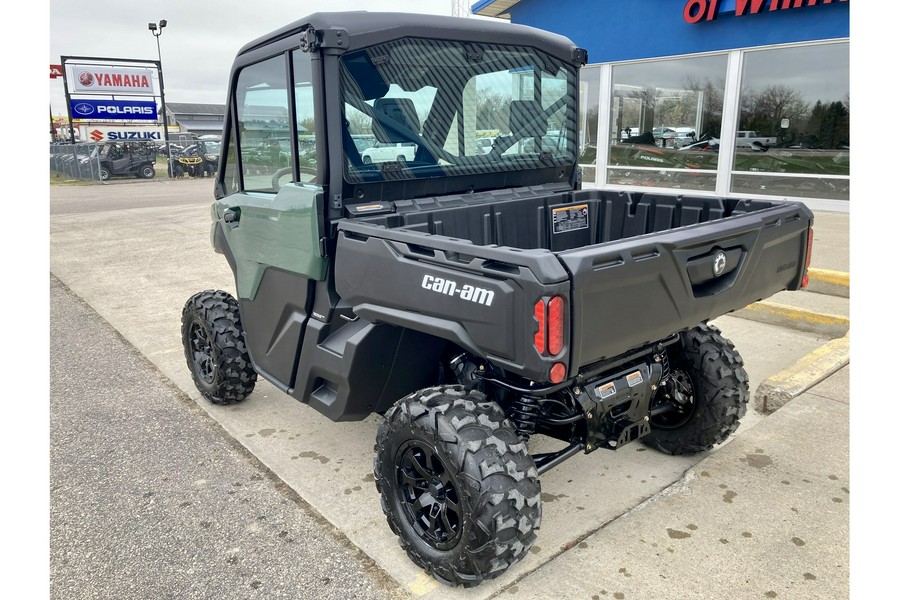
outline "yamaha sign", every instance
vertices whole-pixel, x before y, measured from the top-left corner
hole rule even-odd
[[[152,70],[148,69],[124,68],[115,68],[92,66],[90,67],[74,67],[72,81],[73,91],[77,93],[155,95],[152,77]]]
[[[70,105],[72,119],[97,120],[147,120],[156,121],[158,117],[156,102],[144,101],[102,100],[71,100]]]

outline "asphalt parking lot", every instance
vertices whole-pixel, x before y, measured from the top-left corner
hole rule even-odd
[[[210,597],[171,574],[164,539],[174,540],[175,558],[222,554],[245,530],[249,555],[278,562],[297,555],[304,571],[315,556],[333,556],[330,568],[309,567],[309,579],[270,576],[250,574],[222,587],[221,597],[275,597],[294,588],[297,597],[332,597],[517,598],[841,598],[849,595],[849,366],[832,360],[814,387],[800,390],[780,409],[766,416],[751,409],[732,441],[707,454],[690,457],[666,457],[633,443],[620,451],[576,457],[541,477],[544,517],[537,544],[527,558],[501,577],[471,590],[448,589],[426,576],[407,559],[384,521],[370,471],[377,416],[358,423],[335,424],[262,381],[245,403],[223,408],[200,400],[184,364],[179,331],[182,304],[193,292],[214,288],[234,292],[231,271],[209,245],[209,179],[50,187],[50,273],[58,283],[50,320],[56,324],[70,304],[84,303],[85,316],[65,318],[69,328],[102,319],[133,355],[128,371],[157,377],[142,407],[167,397],[178,408],[180,429],[167,431],[169,443],[192,440],[182,453],[151,454],[116,475],[72,482],[73,472],[85,471],[73,457],[104,451],[67,444],[67,418],[51,426],[52,474],[51,568],[54,598],[112,597],[98,571],[113,577],[131,572],[115,562],[109,548],[123,548],[146,569],[143,577],[129,579],[136,588],[115,588],[132,597]],[[177,531],[206,514],[208,523],[231,521],[231,508],[215,495],[195,491],[188,507],[156,501],[153,528],[133,509],[106,518],[118,526],[98,529],[91,524],[107,513],[102,502],[71,503],[73,497],[108,486],[150,492],[136,483],[164,476],[155,471],[163,458],[191,463],[205,456],[228,462],[229,471],[217,463],[205,485],[222,489],[237,482],[255,487],[249,502],[288,526],[251,528],[250,514],[238,515],[238,530],[199,537],[179,546]],[[787,321],[729,315],[715,321],[743,354],[753,391],[844,335],[840,319],[823,328],[819,317],[800,329],[789,315]],[[815,267],[831,273],[848,271],[848,214],[817,213]],[[88,377],[101,389],[109,374],[93,375],[53,340],[50,410],[73,410],[74,382]],[[154,443],[140,435],[160,414],[132,420],[128,403],[108,402],[98,444],[120,437],[131,449]],[[849,300],[834,295],[798,292],[778,300],[817,315],[849,317]],[[282,531],[306,532],[290,536],[307,549],[294,556],[273,541]],[[197,580],[216,578],[215,562],[190,573]],[[96,332],[86,333],[99,352],[112,341]],[[143,532],[142,536],[117,536],[123,528]],[[100,418],[89,410],[83,419]]]

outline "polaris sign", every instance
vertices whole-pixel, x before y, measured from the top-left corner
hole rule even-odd
[[[70,100],[71,115],[73,119],[100,120],[149,120],[156,121],[158,117],[156,102],[148,101],[102,100]]]

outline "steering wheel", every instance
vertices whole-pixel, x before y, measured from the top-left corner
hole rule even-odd
[[[272,189],[277,192],[285,183],[289,183],[293,181],[293,172],[292,167],[287,167],[276,170],[272,177]],[[299,183],[310,184],[317,184],[317,173],[316,169],[308,167],[300,167],[300,179]]]

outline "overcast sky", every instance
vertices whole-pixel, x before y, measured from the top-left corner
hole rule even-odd
[[[148,23],[166,19],[168,23],[159,40],[160,44],[167,102],[195,102],[224,104],[230,66],[238,50],[246,43],[314,12],[350,10],[393,11],[451,15],[452,0],[417,0],[413,2],[396,0],[158,0],[154,2],[137,2],[125,0],[85,0],[79,3],[68,0],[49,0],[49,64],[58,64],[62,55],[156,60],[157,56],[156,40],[148,29]],[[66,115],[63,81],[50,79],[50,106],[55,115]]]

